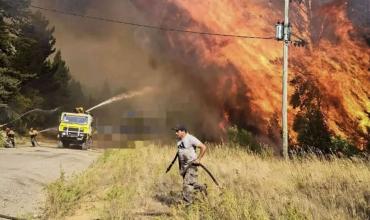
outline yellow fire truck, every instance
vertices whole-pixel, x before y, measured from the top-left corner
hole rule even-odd
[[[78,113],[74,113],[64,112],[61,114],[59,127],[58,130],[59,147],[68,147],[71,145],[76,145],[80,147],[84,150],[87,150],[92,144],[92,127],[93,117],[89,114],[85,113],[82,111],[78,111]]]

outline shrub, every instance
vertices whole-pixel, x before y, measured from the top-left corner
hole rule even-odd
[[[240,146],[249,150],[256,153],[262,153],[263,149],[263,146],[253,137],[252,133],[242,128],[238,128],[237,126],[233,126],[229,128],[228,128],[227,132],[228,140],[232,146]]]
[[[333,152],[340,152],[347,156],[352,156],[361,152],[357,149],[356,146],[352,144],[348,141],[338,136],[336,136],[331,138],[331,148]]]

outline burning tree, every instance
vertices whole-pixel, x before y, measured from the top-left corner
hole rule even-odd
[[[367,66],[369,66],[369,48],[363,38],[362,31],[358,30],[348,16],[349,7],[346,1],[331,1],[327,2],[317,1],[303,1],[303,3],[295,6],[297,12],[295,21],[299,31],[309,41],[309,47],[303,51],[296,50],[292,57],[292,66],[295,76],[291,83],[296,88],[291,101],[294,108],[300,108],[294,122],[294,130],[298,132],[298,140],[305,145],[310,138],[310,143],[319,146],[330,146],[330,135],[337,135],[355,142],[361,150],[366,148],[366,140],[368,136],[369,120],[368,114],[369,108],[369,94],[366,88],[369,84]],[[301,124],[310,125],[316,124],[321,126],[307,128]],[[316,120],[313,124],[313,116]]]
[[[312,140],[319,138],[324,143],[330,142],[329,135],[333,134],[352,139],[362,148],[368,134],[367,129],[370,125],[368,114],[370,102],[368,68],[370,64],[369,48],[348,14],[351,6],[345,1],[295,1],[291,14],[295,33],[309,42],[306,48],[293,48],[290,60],[293,81],[289,90],[296,100],[305,98],[297,96],[308,94],[294,92],[295,85],[302,88],[313,82],[311,87],[320,95],[312,99],[320,99],[320,105],[310,105],[309,109],[302,109],[297,112],[290,108],[289,125],[293,127],[296,112],[298,118],[312,121],[315,117],[325,135],[312,129],[300,134],[292,134],[293,138],[306,136]],[[229,116],[230,124],[236,124],[249,130],[259,136],[266,136],[269,121],[281,107],[281,76],[275,73],[281,72],[281,47],[273,41],[247,40],[235,38],[223,38],[165,33],[162,35],[162,48],[175,59],[181,59],[183,63],[191,64],[199,69],[199,74],[193,75],[182,72],[194,81],[200,79],[203,99],[217,103],[212,107],[219,108],[220,121],[224,120],[225,111]],[[268,36],[273,34],[272,25],[282,17],[281,12],[276,8],[282,8],[282,3],[275,1],[204,1],[196,3],[192,1],[160,1],[148,9],[144,1],[137,0],[132,3],[152,19],[157,18],[160,11],[163,26],[181,25],[184,29],[226,33],[242,33],[247,35]],[[209,75],[209,68],[219,70]],[[308,108],[304,104],[292,107]],[[167,5],[167,10],[163,12],[163,5]],[[300,131],[295,122],[295,130]],[[203,88],[212,88],[204,92]]]
[[[272,40],[267,39],[273,35],[273,24],[282,19],[283,2],[267,0],[249,0],[239,1],[233,0],[215,1],[207,0],[201,1],[161,0],[149,3],[144,0],[133,0],[129,2],[146,18],[146,23],[166,29],[195,31],[243,36],[253,36],[257,38],[225,37],[174,32],[150,31],[139,29],[135,32],[135,39],[156,61],[153,69],[163,69],[162,93],[160,97],[176,100],[178,91],[187,91],[182,95],[191,100],[192,105],[186,105],[184,112],[196,111],[193,121],[201,121],[201,123],[194,123],[204,134],[214,133],[211,138],[218,138],[225,130],[225,125],[236,125],[250,131],[255,135],[265,137],[272,133],[279,134],[278,128],[273,129],[269,124],[281,107],[281,45]],[[350,2],[329,0],[297,0],[292,4],[291,17],[294,32],[308,43],[306,48],[292,47],[290,62],[290,71],[293,81],[305,83],[311,81],[320,95],[321,104],[314,112],[326,126],[329,133],[352,139],[363,148],[368,137],[369,117],[369,87],[368,66],[370,65],[369,48],[364,35],[363,26],[358,26],[352,10],[356,4],[363,7],[364,1],[356,0]],[[303,116],[305,106],[290,106],[289,125],[293,128],[295,115]],[[92,4],[96,5],[103,4],[96,0],[87,0],[86,5]],[[299,85],[292,83],[289,88],[291,96],[295,93],[294,88]],[[297,139],[298,135],[291,130],[292,140]],[[167,81],[173,82],[169,87]]]

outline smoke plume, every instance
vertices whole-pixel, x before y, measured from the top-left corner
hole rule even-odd
[[[61,49],[74,77],[80,81],[90,92],[99,88],[106,79],[113,89],[123,88],[129,91],[151,85],[157,91],[129,103],[132,108],[175,113],[172,119],[167,124],[178,122],[187,124],[195,131],[202,133],[204,137],[217,138],[222,134],[223,127],[228,124],[234,124],[247,129],[260,136],[266,136],[269,123],[280,112],[281,98],[281,43],[270,41],[215,37],[157,31],[43,12],[56,28],[57,46]],[[369,48],[366,44],[370,22],[364,1],[359,0],[348,3],[344,1],[320,0],[293,1],[291,15],[294,31],[310,43],[307,48],[292,48],[291,63],[291,76],[298,75],[312,76],[324,96],[327,107],[325,112],[330,128],[334,133],[359,139],[367,135],[366,129],[369,125],[369,67]],[[244,0],[201,1],[161,0],[148,2],[144,0],[121,1],[117,0],[106,1],[92,0],[75,1],[41,0],[33,2],[40,5],[84,14],[152,25],[182,29],[261,36],[273,36],[275,23],[283,18],[282,11],[283,7],[282,2],[267,0]],[[290,125],[294,117],[294,112],[290,108]]]

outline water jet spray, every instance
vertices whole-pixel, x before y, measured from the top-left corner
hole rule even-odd
[[[92,107],[87,110],[86,111],[86,112],[90,112],[93,110],[109,104],[125,99],[134,98],[132,97],[144,95],[146,93],[153,90],[152,89],[151,87],[145,87],[144,89],[137,91],[130,92],[126,93],[126,92],[115,96],[96,105]]]
[[[57,108],[49,110],[46,110],[38,108],[33,109],[26,112],[20,115],[16,118],[15,119],[8,122],[4,124],[0,125],[0,129],[1,128],[9,124],[21,119],[22,118],[27,115],[31,113],[37,112],[46,113],[52,113],[58,110],[61,107],[57,107]]]
[[[49,131],[53,131],[51,130],[57,131],[58,128],[56,127],[52,127],[50,128],[44,129],[40,131],[37,132],[39,133],[43,133]]]

